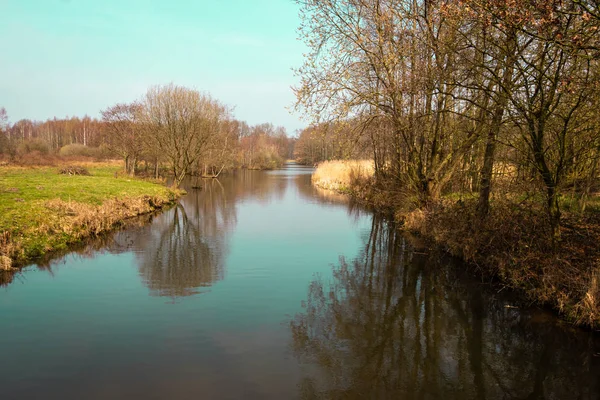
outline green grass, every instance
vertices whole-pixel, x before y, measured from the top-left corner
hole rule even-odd
[[[71,176],[58,174],[58,167],[20,167],[8,166],[0,167],[0,256],[3,250],[2,235],[8,234],[12,243],[10,247],[4,242],[4,252],[20,264],[51,251],[64,249],[75,238],[57,228],[65,224],[67,220],[59,211],[48,207],[48,201],[58,199],[64,202],[88,205],[91,210],[111,199],[133,199],[148,196],[167,202],[173,201],[178,195],[167,187],[154,183],[120,175],[116,179],[114,174],[122,169],[118,164],[108,163],[86,164],[91,176]],[[14,251],[16,243],[18,254]]]
[[[584,214],[600,213],[600,196],[597,192],[587,197],[583,203],[580,195],[567,192],[559,194],[558,200],[561,211],[577,214],[582,214],[582,207],[585,203]],[[514,194],[504,198],[512,200],[514,204],[519,204],[527,202],[537,204],[542,208],[545,204],[545,198],[543,194],[538,193],[533,195],[529,194]],[[443,199],[451,201],[478,199],[478,192],[468,193],[451,192],[443,195]],[[497,200],[493,196],[490,201],[493,206]]]
[[[449,193],[443,194],[442,198],[449,201],[455,201],[453,202],[468,200],[473,199],[478,197],[478,193],[474,192],[451,192]]]
[[[560,196],[559,203],[561,210],[567,211],[575,213],[581,213],[582,207],[585,203],[585,212],[589,214],[590,213],[600,213],[600,195],[596,194],[586,197],[584,203],[582,200],[581,195],[568,193]]]

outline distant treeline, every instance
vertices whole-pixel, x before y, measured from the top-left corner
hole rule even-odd
[[[314,165],[322,161],[333,160],[338,160],[372,158],[372,144],[368,137],[360,127],[360,123],[356,121],[349,122],[332,122],[316,124],[302,130],[299,134],[294,145],[294,157],[298,162],[309,165]]]
[[[285,128],[266,123],[253,126],[232,117],[229,108],[207,94],[173,84],[152,87],[144,97],[132,103],[116,104],[101,111],[102,118],[98,119],[87,116],[37,121],[25,119],[10,123],[6,110],[0,107],[0,156],[10,161],[33,163],[56,155],[65,157],[120,158],[124,160],[127,173],[133,175],[150,169],[155,176],[163,169],[174,175],[178,184],[186,175],[193,174],[217,177],[221,172],[235,168],[265,169],[278,167],[293,154],[293,139],[288,138]]]

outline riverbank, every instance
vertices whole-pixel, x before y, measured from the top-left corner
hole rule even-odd
[[[52,253],[62,251],[72,245],[115,228],[130,218],[155,211],[177,200],[184,192],[168,188],[156,182],[133,178],[122,175],[120,163],[114,162],[66,164],[59,167],[34,167],[0,166],[0,269],[9,270],[37,260]]]
[[[374,184],[370,170],[359,168],[359,164],[330,162],[320,165],[313,176],[313,185],[351,195],[354,199],[377,210],[392,213],[404,229],[430,239],[453,255],[461,258],[470,264],[475,272],[489,279],[496,279],[502,284],[520,292],[530,301],[553,308],[565,319],[577,325],[600,329],[600,212],[595,203],[584,212],[569,208],[569,203],[564,199],[560,242],[554,245],[551,240],[551,228],[541,206],[535,201],[512,198],[494,199],[490,215],[484,222],[476,217],[476,198],[449,196],[424,208],[419,208],[402,193],[391,190],[390,186]],[[335,175],[331,175],[332,171],[338,171]]]

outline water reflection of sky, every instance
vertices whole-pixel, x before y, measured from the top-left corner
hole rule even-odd
[[[314,168],[310,167],[303,166],[299,166],[292,164],[288,164],[285,169],[273,170],[264,172],[268,175],[275,176],[284,176],[291,177],[301,175],[310,175],[314,172]]]
[[[290,333],[285,321],[298,311],[306,295],[306,285],[317,273],[327,277],[341,254],[358,255],[362,231],[369,228],[368,218],[349,219],[345,205],[317,207],[306,201],[308,190],[298,185],[310,185],[310,168],[296,168],[285,172],[242,171],[233,177],[202,182],[203,190],[190,190],[179,206],[158,215],[151,224],[118,232],[107,248],[85,257],[72,255],[55,262],[51,274],[31,268],[26,269],[20,280],[2,290],[0,310],[7,327],[3,332],[13,340],[2,355],[17,362],[0,366],[1,381],[8,398],[19,393],[70,398],[85,394],[86,398],[100,398],[118,393],[143,394],[168,397],[182,395],[187,390],[201,390],[212,398],[234,398],[242,392],[258,398],[289,398],[299,377],[299,368],[289,349]],[[5,377],[19,375],[9,385]]]

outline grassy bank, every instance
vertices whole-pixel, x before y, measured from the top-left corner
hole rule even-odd
[[[152,182],[127,177],[120,173],[121,167],[119,163],[90,163],[83,165],[90,175],[77,175],[59,174],[61,167],[34,167],[0,166],[0,266],[5,268],[19,266],[56,251],[60,251],[91,236],[97,235],[112,229],[128,218],[154,211],[176,200],[181,193]]]
[[[510,195],[494,199],[490,216],[484,221],[480,221],[475,213],[477,199],[472,196],[449,195],[424,208],[419,208],[403,193],[390,190],[389,186],[375,184],[369,171],[350,162],[329,162],[317,168],[313,177],[313,183],[318,186],[348,193],[359,201],[376,209],[394,213],[396,219],[405,229],[431,239],[452,254],[466,260],[474,271],[489,278],[496,278],[503,284],[519,291],[530,301],[552,307],[564,318],[578,325],[600,328],[600,198],[596,197],[588,206],[585,213],[578,210],[568,198],[562,199],[563,212],[560,243],[552,243],[550,223],[539,201]]]

